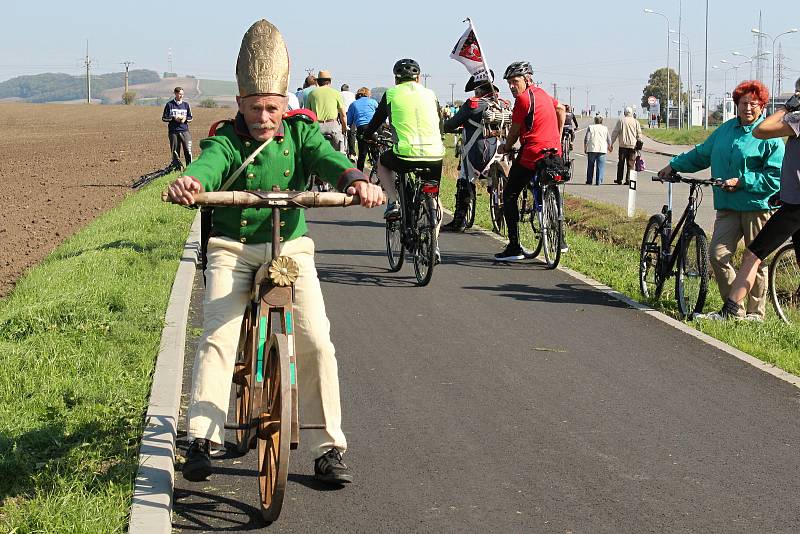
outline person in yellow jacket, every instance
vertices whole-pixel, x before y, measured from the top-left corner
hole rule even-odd
[[[201,142],[202,154],[187,167],[186,174],[170,184],[169,194],[172,201],[190,206],[196,193],[221,189],[228,179],[260,145],[264,148],[228,188],[234,190],[303,189],[311,172],[345,192],[360,195],[362,206],[372,207],[383,203],[383,193],[325,140],[314,117],[305,109],[286,114],[289,66],[288,52],[278,29],[266,20],[257,21],[244,35],[236,71],[239,89],[237,117],[214,126],[211,136]],[[272,231],[270,209],[228,207],[215,209],[207,252],[206,286],[203,309],[203,331],[195,357],[187,419],[190,445],[182,472],[185,480],[204,481],[211,473],[210,448],[224,445],[224,430],[241,321],[250,294],[254,273],[270,255]],[[301,271],[294,287],[294,302],[300,410],[306,420],[323,423],[325,428],[309,430],[304,440],[316,459],[314,465],[315,478],[329,484],[351,483],[353,476],[341,457],[348,446],[342,429],[337,361],[330,335],[330,327],[314,262],[314,242],[308,237],[303,210],[288,210],[281,223],[281,254],[294,259]]]
[[[439,103],[434,92],[418,83],[421,71],[418,62],[412,59],[399,59],[394,66],[395,86],[387,90],[384,94],[373,117],[364,132],[365,139],[370,139],[388,118],[395,140],[392,150],[388,150],[381,155],[378,167],[378,176],[381,184],[386,191],[389,202],[384,217],[388,219],[399,217],[400,211],[397,192],[395,188],[395,173],[415,168],[423,168],[428,170],[427,179],[438,183],[441,179],[443,158],[445,154],[445,148],[442,140]],[[438,236],[441,215],[439,216],[436,232]],[[440,256],[437,249],[437,261]]]

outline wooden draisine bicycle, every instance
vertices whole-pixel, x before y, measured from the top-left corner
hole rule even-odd
[[[297,365],[294,344],[295,327],[293,306],[294,284],[299,274],[299,267],[292,258],[280,255],[280,210],[356,205],[359,197],[333,192],[274,191],[270,192],[260,191],[234,191],[199,193],[194,195],[196,206],[272,208],[272,258],[257,270],[250,299],[243,317],[232,380],[235,391],[235,423],[227,423],[224,427],[235,431],[235,444],[240,454],[257,449],[258,483],[262,515],[267,522],[275,522],[281,511],[288,474],[290,450],[298,448],[301,429],[326,429],[323,423],[301,423],[298,411]]]

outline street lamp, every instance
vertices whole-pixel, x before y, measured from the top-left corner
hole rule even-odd
[[[669,18],[665,14],[649,9],[644,9],[644,14],[649,14],[658,15],[664,18],[667,22],[667,63],[666,69],[667,83],[666,106],[666,129],[669,129],[669,115],[670,107],[669,109],[670,97],[670,73],[669,68],[670,46],[669,28],[670,24]]]
[[[773,52],[769,51],[765,51],[760,54],[757,54],[753,56],[748,56],[737,51],[735,51],[731,54],[738,57],[746,58],[749,60],[741,64],[743,64],[747,62],[751,63],[751,70],[750,74],[752,75],[752,63],[757,60],[760,60],[764,56],[769,55]]]
[[[683,43],[678,40],[673,40],[672,42],[679,45],[678,54],[679,52],[679,58],[681,53],[687,53],[687,82],[688,86],[689,100],[687,103],[687,130],[691,125],[691,106],[692,84],[692,62],[690,45],[688,37],[680,32],[680,36],[686,40]],[[679,33],[674,30],[669,30],[673,33]],[[681,47],[685,44],[685,49]],[[680,83],[679,85],[679,93],[680,91]],[[680,101],[680,94],[679,99]]]
[[[775,36],[772,40],[772,85],[771,90],[772,94],[771,113],[775,113],[775,99],[778,95],[775,94],[776,81],[775,58],[775,47],[777,39],[783,35],[799,32],[798,28],[792,28]],[[771,36],[765,32],[763,32],[756,28],[752,28],[751,32],[758,35],[763,35],[769,38]]]

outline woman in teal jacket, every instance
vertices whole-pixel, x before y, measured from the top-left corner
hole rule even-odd
[[[710,260],[723,302],[727,298],[736,275],[733,258],[739,243],[743,238],[746,247],[755,238],[770,216],[768,199],[779,190],[781,169],[784,153],[784,144],[781,139],[759,140],[752,135],[753,130],[763,119],[760,115],[770,96],[767,88],[760,81],[746,81],[739,84],[732,93],[738,116],[720,125],[707,139],[692,150],[675,157],[658,174],[664,177],[673,171],[691,173],[711,167],[712,177],[723,180],[722,186],[713,188],[713,198],[716,215],[710,246]],[[766,308],[767,270],[765,264],[759,272],[747,300],[745,319],[763,320]]]

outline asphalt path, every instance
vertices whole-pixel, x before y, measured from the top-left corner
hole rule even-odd
[[[411,265],[394,274],[387,272],[381,211],[354,208],[309,212],[311,233],[317,244],[317,263],[339,362],[344,422],[355,483],[333,491],[314,482],[312,459],[303,447],[293,454],[282,517],[266,530],[278,532],[725,532],[797,532],[800,528],[798,445],[798,389],[573,279],[564,272],[546,270],[537,262],[498,265],[490,258],[503,244],[480,233],[442,234],[442,261],[428,287],[415,287]],[[263,528],[257,506],[255,452],[241,458],[231,454],[215,462],[215,473],[207,482],[189,483],[176,473],[174,531],[246,532]],[[200,313],[197,297],[194,303],[194,329]]]
[[[628,201],[628,186],[615,184],[618,156],[618,141],[615,145],[613,152],[607,155],[603,186],[586,185],[587,160],[583,148],[585,129],[590,122],[586,119],[581,119],[574,144],[573,159],[573,179],[566,187],[566,192],[583,198],[616,205],[627,209]],[[649,215],[660,212],[662,206],[668,203],[668,185],[651,180],[670,160],[670,156],[643,151],[642,156],[648,169],[638,174],[636,200],[636,209]],[[710,187],[702,187],[703,200],[698,210],[696,221],[711,235],[715,214],[713,207],[712,191]],[[682,184],[673,184],[673,219],[676,223],[688,202],[689,186]],[[706,170],[687,175],[700,178],[711,178],[710,170]],[[618,119],[605,119],[604,124],[612,131]],[[681,147],[687,149],[692,147]]]

